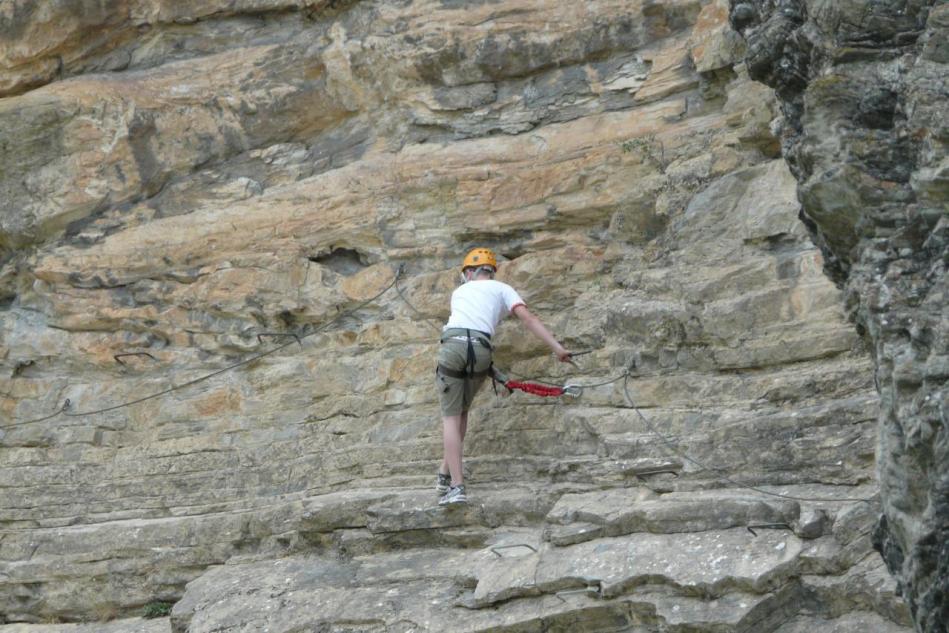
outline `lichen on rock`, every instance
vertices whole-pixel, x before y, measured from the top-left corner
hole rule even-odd
[[[782,149],[798,181],[803,218],[824,254],[828,273],[844,288],[849,312],[859,331],[871,342],[881,403],[878,467],[885,513],[876,531],[874,540],[908,601],[919,631],[944,632],[949,621],[949,554],[943,546],[949,529],[946,426],[946,345],[949,326],[946,315],[946,269],[949,246],[946,176],[946,41],[949,30],[949,9],[941,2],[790,2],[732,2],[731,20],[748,41],[747,61],[751,76],[775,88],[787,120]]]

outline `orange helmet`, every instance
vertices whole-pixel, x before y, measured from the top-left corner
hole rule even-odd
[[[497,269],[497,261],[494,252],[486,248],[475,248],[468,253],[465,257],[462,266],[463,270],[470,267],[490,266]]]

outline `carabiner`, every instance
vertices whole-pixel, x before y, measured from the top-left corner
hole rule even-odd
[[[562,389],[563,395],[573,398],[577,398],[581,396],[584,388],[580,385],[574,385],[568,384],[564,385]]]

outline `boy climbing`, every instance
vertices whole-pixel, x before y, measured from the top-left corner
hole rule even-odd
[[[444,495],[439,499],[439,506],[467,502],[463,478],[462,463],[463,442],[467,427],[468,413],[474,397],[492,370],[492,349],[490,340],[500,320],[510,313],[515,314],[529,331],[546,343],[561,362],[570,362],[571,356],[535,315],[530,312],[517,292],[510,286],[494,279],[497,269],[497,261],[493,252],[485,248],[476,248],[468,253],[462,264],[463,284],[451,295],[451,315],[442,332],[436,377],[443,423],[444,457],[437,474],[436,490]]]

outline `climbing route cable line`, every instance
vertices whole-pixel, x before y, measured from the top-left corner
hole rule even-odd
[[[696,466],[701,470],[713,473],[714,478],[721,482],[727,483],[737,487],[750,490],[767,495],[791,500],[813,502],[855,502],[872,503],[872,498],[849,498],[845,497],[833,498],[825,498],[798,496],[769,491],[749,484],[745,484],[735,480],[726,474],[720,469],[707,466],[680,449],[677,445],[662,433],[646,418],[635,404],[629,393],[628,387],[629,371],[620,376],[623,380],[623,392],[629,408],[635,411],[650,432],[661,440],[671,451],[682,459]]]
[[[294,340],[279,345],[271,349],[254,355],[188,381],[142,397],[114,405],[86,411],[69,411],[71,403],[68,398],[59,410],[46,416],[34,419],[11,423],[6,428],[38,423],[63,415],[69,417],[84,417],[113,411],[158,398],[173,392],[181,390],[267,357],[298,343],[303,339],[323,331],[335,323],[355,313],[374,302],[395,286],[399,278],[404,273],[404,267],[400,266],[397,270],[392,281],[384,288],[374,296],[343,312],[309,332],[301,335],[292,335]]]
[[[835,498],[827,498],[800,496],[774,492],[758,487],[740,482],[727,475],[720,469],[708,466],[684,452],[668,437],[659,431],[634,403],[629,393],[628,382],[631,375],[628,369],[618,375],[600,382],[589,384],[573,385],[581,390],[612,384],[622,380],[622,388],[628,407],[634,411],[645,425],[649,432],[658,438],[665,446],[682,459],[694,465],[702,471],[712,473],[714,479],[722,483],[726,483],[738,488],[746,489],[766,495],[790,500],[810,502],[859,502],[871,504],[872,498],[841,497]],[[406,297],[399,286],[397,279],[395,285],[398,295],[411,311],[437,329]],[[512,372],[507,372],[514,376],[544,385],[559,387],[557,383],[548,382],[534,378],[528,378]],[[552,393],[545,394],[537,390],[536,395],[560,395]]]
[[[375,295],[338,315],[309,332],[300,335],[290,334],[294,339],[263,352],[254,355],[193,379],[135,399],[117,404],[86,411],[70,411],[71,402],[67,399],[59,410],[39,418],[12,423],[5,428],[42,422],[63,415],[69,417],[83,417],[110,412],[162,397],[167,394],[187,388],[274,354],[297,343],[302,345],[301,340],[323,331],[335,323],[355,313],[376,301],[394,287],[399,297],[412,312],[422,320],[437,329],[431,321],[408,300],[398,282],[404,272],[404,265],[400,265],[391,282]],[[736,487],[754,491],[766,495],[790,500],[812,502],[855,502],[872,503],[872,498],[826,498],[799,496],[769,491],[762,488],[740,482],[727,475],[720,469],[708,466],[684,452],[668,437],[659,431],[637,407],[629,393],[628,382],[631,375],[627,369],[615,377],[591,384],[564,385],[528,378],[510,371],[514,376],[556,389],[526,389],[536,395],[554,396],[563,394],[578,396],[583,390],[613,384],[621,380],[623,393],[629,408],[635,411],[648,430],[675,454],[703,471],[711,473],[716,480]],[[571,387],[575,389],[572,395],[567,390]]]

